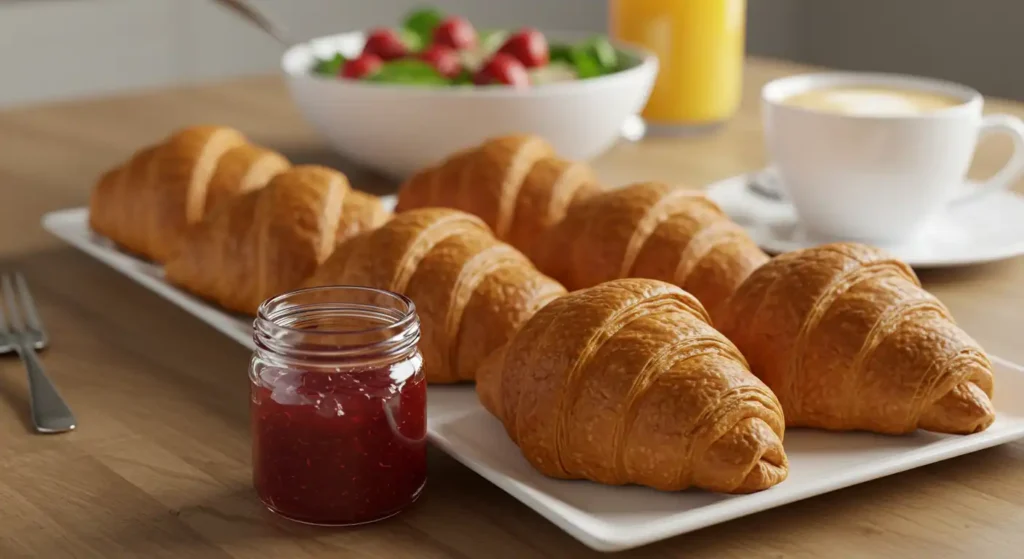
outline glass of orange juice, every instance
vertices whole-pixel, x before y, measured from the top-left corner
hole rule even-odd
[[[611,38],[646,48],[658,55],[660,68],[652,93],[642,115],[648,130],[655,133],[687,130],[715,125],[729,119],[736,111],[740,100],[745,42],[746,0],[609,0],[609,25]]]

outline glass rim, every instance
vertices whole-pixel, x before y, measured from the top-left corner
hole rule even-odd
[[[253,323],[253,340],[258,351],[265,355],[273,355],[289,361],[327,363],[341,360],[355,364],[398,358],[416,349],[420,336],[420,323],[414,302],[402,294],[372,287],[348,285],[331,285],[298,289],[269,298],[260,305]],[[319,313],[323,315],[353,314],[372,309],[383,311],[379,325],[363,328],[314,328],[290,325],[286,318],[313,318]],[[302,295],[319,294],[337,294],[335,295],[303,302]]]
[[[292,332],[306,334],[342,335],[355,334],[366,334],[403,327],[417,320],[415,303],[405,295],[387,290],[364,286],[346,285],[330,285],[302,288],[283,293],[270,298],[261,303],[257,310],[256,319],[268,322],[277,328]],[[306,294],[331,291],[340,292],[359,292],[387,296],[405,305],[405,310],[401,312],[403,316],[394,322],[368,328],[356,329],[318,329],[314,331],[282,324],[276,321],[271,310],[277,305],[283,304],[287,299]],[[304,305],[300,304],[295,306],[316,305],[322,303],[307,303]]]

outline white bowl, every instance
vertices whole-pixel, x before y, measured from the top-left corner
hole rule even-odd
[[[522,90],[498,87],[434,88],[375,83],[314,75],[311,70],[317,57],[327,57],[337,52],[354,57],[361,51],[365,36],[361,31],[320,38],[291,47],[283,56],[282,65],[293,98],[308,121],[343,155],[354,161],[400,179],[463,148],[475,145],[490,137],[513,133],[530,133],[546,138],[562,157],[585,161],[605,151],[618,139],[624,122],[642,109],[650,93],[658,67],[656,56],[635,47],[615,46],[637,59],[639,63],[628,69],[598,78],[548,84]],[[566,34],[546,34],[556,39]]]

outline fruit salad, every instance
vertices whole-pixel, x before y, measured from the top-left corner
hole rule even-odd
[[[314,74],[352,80],[425,86],[499,86],[523,88],[555,82],[592,78],[620,71],[630,65],[627,57],[618,51],[603,37],[596,37],[574,44],[549,42],[543,33],[529,26],[516,30],[478,30],[465,18],[455,15],[446,15],[433,8],[421,8],[410,13],[399,28],[379,28],[369,31],[361,54],[351,58],[339,53],[317,61],[313,69]]]

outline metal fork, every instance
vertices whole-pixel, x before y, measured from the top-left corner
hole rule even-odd
[[[4,301],[0,306],[0,353],[15,351],[25,364],[28,374],[32,422],[38,432],[45,433],[59,433],[73,430],[76,425],[74,416],[45,372],[35,350],[46,346],[47,336],[24,277],[19,273],[13,275],[5,273],[0,280],[0,292]],[[7,315],[3,312],[6,305]]]

